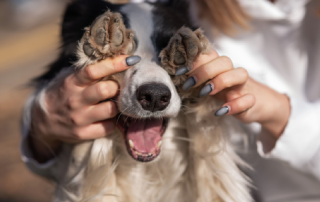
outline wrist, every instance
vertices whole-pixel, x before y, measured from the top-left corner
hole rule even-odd
[[[39,163],[43,163],[55,157],[56,157],[60,150],[61,146],[62,145],[60,141],[52,139],[46,138],[33,134],[30,132],[27,140],[30,148],[33,154],[33,156]]]
[[[277,139],[282,135],[287,125],[290,115],[291,110],[290,101],[288,97],[286,95],[278,93],[277,99],[277,102],[274,102],[274,109],[271,114],[270,119],[267,121],[261,123],[262,127],[268,131]]]
[[[55,157],[59,152],[60,148],[62,144],[58,139],[52,138],[55,136],[48,134],[46,120],[46,115],[45,113],[39,105],[39,103],[35,103],[32,110],[32,115],[31,126],[27,140],[34,157],[39,163],[43,163]]]

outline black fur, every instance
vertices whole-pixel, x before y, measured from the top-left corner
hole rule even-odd
[[[161,50],[165,48],[169,42],[172,36],[183,26],[189,27],[194,30],[196,29],[192,24],[190,20],[188,11],[189,5],[188,1],[184,0],[172,0],[167,3],[155,3],[155,8],[154,6],[153,13],[154,31],[151,38],[154,46],[156,50],[158,56]]]
[[[130,28],[130,23],[125,14],[119,11],[122,5],[115,5],[102,0],[76,0],[69,4],[66,9],[63,19],[61,34],[62,43],[60,55],[57,60],[50,65],[48,71],[39,77],[35,79],[33,83],[39,88],[55,77],[63,68],[70,67],[77,59],[76,55],[77,43],[81,38],[84,32],[84,28],[89,26],[99,16],[109,9],[112,11],[120,12],[123,17],[124,23],[127,28]],[[153,34],[151,38],[158,55],[163,48],[167,45],[171,37],[175,34],[177,30],[184,26],[192,27],[188,15],[188,5],[187,0],[172,0],[165,3],[154,3],[153,16],[154,25],[155,25]],[[138,47],[138,42],[136,39],[136,43]]]

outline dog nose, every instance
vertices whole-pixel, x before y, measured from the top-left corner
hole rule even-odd
[[[169,105],[171,97],[171,93],[168,87],[162,84],[155,83],[151,83],[149,84],[145,84],[141,86],[138,88],[136,93],[138,101],[142,107],[144,109],[153,112],[157,111],[161,111],[163,110]]]

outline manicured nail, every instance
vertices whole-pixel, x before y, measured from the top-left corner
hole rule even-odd
[[[195,85],[196,83],[195,79],[193,78],[195,77],[191,77],[189,78],[185,81],[185,82],[182,87],[182,91],[183,89],[184,91],[189,89]]]
[[[213,89],[212,86],[212,84],[208,84],[202,88],[199,93],[199,97],[202,97],[209,94]]]
[[[188,72],[189,70],[188,71],[187,67],[182,67],[178,68],[175,74],[175,76],[179,76],[184,74]]]
[[[215,112],[215,116],[222,116],[228,113],[229,111],[229,107],[227,106],[225,106],[221,108]]]
[[[140,56],[134,55],[135,56],[131,56],[126,58],[126,63],[129,67],[130,66],[137,64],[139,61],[140,63],[141,57]]]

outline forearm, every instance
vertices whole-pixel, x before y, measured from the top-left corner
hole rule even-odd
[[[26,140],[33,155],[34,159],[40,163],[44,163],[53,158],[59,153],[60,145],[61,147],[61,142],[54,138],[54,136],[50,136],[47,132],[46,123],[47,119],[46,118],[45,106],[40,106],[45,104],[45,97],[44,95],[45,91],[41,91],[38,95],[36,99],[34,100],[32,105],[30,109],[31,113],[29,126],[30,126]]]
[[[279,95],[276,95],[278,102],[274,102],[274,109],[269,120],[260,122],[262,127],[275,137],[277,139],[280,137],[284,130],[288,122],[290,115],[291,108],[289,99],[286,95],[275,92],[275,93]]]
[[[52,171],[51,173],[52,168],[56,162],[57,161],[53,158],[47,158],[46,160],[42,159],[39,162],[38,154],[42,153],[44,151],[40,150],[34,150],[34,146],[32,144],[30,140],[32,139],[31,136],[32,136],[31,132],[33,117],[32,109],[34,108],[34,104],[39,97],[39,93],[35,93],[34,95],[30,96],[30,97],[26,103],[23,114],[22,119],[22,138],[20,147],[21,153],[21,157],[23,161],[30,170],[35,173],[44,177],[48,178],[52,178]]]
[[[314,164],[313,160],[317,155],[319,158],[320,146],[319,136],[320,134],[320,127],[319,123],[320,117],[320,101],[312,103],[290,97],[290,102],[291,110],[289,119],[287,124],[283,132],[279,138],[271,146],[270,142],[266,141],[267,138],[273,136],[272,134],[263,131],[259,134],[258,139],[258,151],[262,156],[267,157],[277,158],[288,162],[292,165],[303,170],[309,170],[308,166],[313,169],[316,169],[313,172],[320,176],[319,170],[318,169],[320,165]]]

